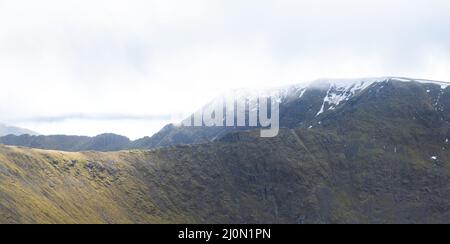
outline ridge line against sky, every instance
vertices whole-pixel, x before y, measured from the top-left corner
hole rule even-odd
[[[177,0],[67,0],[63,1],[51,0],[0,0],[0,84],[2,91],[0,98],[0,122],[21,126],[46,134],[66,134],[89,135],[111,132],[136,138],[152,134],[172,120],[163,115],[178,113],[187,115],[222,92],[238,87],[272,87],[312,80],[322,77],[370,77],[391,76],[420,77],[426,79],[450,81],[450,2],[442,0],[369,0],[365,1],[347,0],[321,0],[309,1],[287,0],[272,1],[266,0]],[[97,120],[91,118],[100,115],[123,115],[123,117]],[[43,121],[42,118],[62,118],[61,121]],[[82,114],[91,119],[69,117],[77,114]]]

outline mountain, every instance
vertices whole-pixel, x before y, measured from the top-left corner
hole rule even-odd
[[[0,136],[13,135],[26,135],[24,134],[33,135],[37,135],[39,134],[30,130],[12,126],[8,126],[0,123]]]
[[[115,152],[67,152],[0,146],[0,223],[446,223],[450,223],[450,88],[446,83],[398,78],[350,81],[324,81],[298,89],[294,87],[282,97],[281,115],[283,127],[275,138],[261,138],[258,130],[239,131],[234,129],[219,137],[198,139],[199,143],[164,147],[150,150],[135,150]],[[176,143],[176,138],[187,138],[196,134],[184,134],[188,127],[167,126],[154,141],[171,140]]]
[[[380,78],[350,79],[326,79],[318,80],[308,83],[283,87],[277,89],[257,91],[253,90],[237,90],[224,95],[205,105],[202,110],[210,109],[216,101],[223,100],[230,96],[244,101],[253,99],[260,94],[272,97],[280,102],[280,126],[284,128],[301,128],[318,127],[323,117],[327,117],[329,113],[353,103],[354,99],[364,94],[373,92],[377,89],[382,89],[382,93],[390,92],[389,87],[395,88],[392,84],[402,84],[409,87],[419,87],[426,92],[428,99],[432,99],[441,104],[441,98],[450,84],[445,82],[397,77],[382,77]],[[82,151],[86,150],[111,151],[133,149],[148,149],[162,147],[203,143],[213,141],[233,132],[252,130],[256,127],[201,127],[181,126],[169,124],[153,136],[131,141],[127,138],[112,134],[107,138],[103,135],[95,137],[59,136],[14,136],[0,137],[0,144],[23,146],[44,149],[50,149],[68,151]],[[255,107],[245,107],[246,115]],[[92,142],[102,140],[100,144]],[[186,119],[190,120],[192,116]]]
[[[423,91],[427,91],[432,88],[433,92],[428,92],[428,97],[440,102],[441,94],[450,83],[436,81],[395,77],[384,77],[380,78],[319,80],[309,83],[284,87],[277,89],[265,91],[244,90],[234,91],[231,95],[227,94],[204,106],[203,110],[210,108],[216,101],[226,99],[227,96],[232,96],[241,100],[252,100],[259,94],[270,96],[280,101],[280,126],[286,128],[303,128],[316,127],[322,118],[331,111],[335,111],[342,107],[346,106],[353,99],[368,91],[372,91],[381,87],[387,87],[391,84],[403,84],[407,86],[421,86]],[[183,144],[193,144],[209,142],[222,137],[232,132],[245,131],[256,129],[252,127],[190,127],[169,125],[153,137],[149,137],[138,140],[135,148],[153,148],[157,146],[167,146]],[[249,111],[256,108],[245,107],[247,115]],[[387,88],[382,92],[388,92]]]

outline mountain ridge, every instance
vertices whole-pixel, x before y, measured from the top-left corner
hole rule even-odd
[[[429,85],[438,85],[443,92],[450,84],[447,82],[386,76],[388,77],[352,79],[320,79],[307,83],[285,86],[278,88],[259,92],[250,90],[237,90],[216,99],[223,99],[231,94],[240,98],[249,100],[259,93],[269,96],[273,96],[281,102],[280,115],[281,126],[289,128],[302,127],[312,127],[317,126],[317,119],[320,115],[341,105],[368,88],[375,84],[394,82],[402,82],[410,84],[418,83],[425,87]],[[146,149],[184,144],[192,144],[203,143],[220,138],[228,133],[255,129],[255,127],[186,127],[174,124],[169,124],[151,137],[146,137],[132,141],[125,137],[113,134],[104,134],[93,137],[59,135],[51,136],[8,136],[0,137],[0,143],[11,145],[69,151],[86,151],[90,150],[109,151],[136,149]],[[102,138],[103,147],[92,143]],[[109,135],[110,141],[104,139],[104,135]],[[203,109],[211,106],[212,102],[205,105]],[[66,147],[56,145],[64,145],[70,144]],[[247,112],[253,108],[246,108]]]
[[[450,87],[443,89],[441,85],[390,80],[372,84],[368,88],[347,97],[349,89],[329,86],[325,89],[295,90],[283,102],[280,118],[284,125],[276,138],[261,138],[258,130],[231,130],[212,141],[207,139],[217,131],[200,132],[202,142],[185,145],[173,145],[144,150],[64,152],[0,145],[0,223],[221,223],[233,224],[288,223],[294,224],[349,223],[450,223]],[[167,126],[158,136],[155,143],[189,139],[202,128],[187,132],[175,126]],[[325,103],[330,96],[345,96],[339,105]],[[324,104],[324,112],[317,115]]]

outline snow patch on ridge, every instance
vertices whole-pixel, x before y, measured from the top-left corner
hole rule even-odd
[[[325,107],[328,106],[328,110],[333,110],[337,108],[342,102],[347,101],[356,94],[364,90],[373,84],[373,83],[378,82],[385,81],[385,79],[370,79],[368,80],[361,80],[357,81],[351,80],[344,80],[330,81],[330,86],[325,97],[323,101],[322,107],[316,115],[317,116],[325,112]]]
[[[299,98],[302,98],[305,93],[307,90],[307,88],[303,88],[301,91],[301,95],[300,93]]]
[[[356,94],[364,90],[370,86],[375,83],[380,83],[389,81],[412,82],[417,82],[425,84],[435,84],[441,86],[442,91],[443,90],[450,86],[450,83],[446,82],[418,79],[412,79],[400,77],[383,77],[379,78],[353,79],[344,79],[328,80],[329,86],[326,96],[323,101],[322,107],[319,111],[316,116],[318,116],[323,113],[327,110],[333,110],[335,109],[344,102],[347,101]]]
[[[256,101],[258,97],[269,97],[280,103],[283,103],[291,99],[299,99],[303,97],[308,90],[313,90],[317,89],[322,90],[327,90],[326,95],[323,100],[321,108],[316,115],[316,117],[329,110],[333,110],[347,101],[357,94],[365,90],[375,83],[382,83],[390,81],[409,82],[419,82],[425,84],[435,84],[441,86],[442,91],[443,90],[450,86],[450,83],[446,82],[418,79],[413,79],[401,77],[387,77],[352,79],[324,79],[293,85],[269,89],[264,89],[260,90],[256,89],[238,89],[224,94],[221,98],[233,98],[239,101]],[[383,83],[381,88],[385,87]],[[249,108],[250,112],[253,108]]]

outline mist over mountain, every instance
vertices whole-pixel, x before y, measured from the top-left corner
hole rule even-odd
[[[418,86],[427,92],[428,97],[436,101],[436,107],[440,105],[443,96],[449,83],[436,81],[395,77],[382,77],[378,78],[348,79],[323,79],[299,85],[293,85],[259,92],[280,101],[280,126],[286,128],[312,128],[320,126],[323,117],[327,118],[329,114],[338,113],[342,108],[351,106],[357,97],[366,95],[376,89],[384,88],[382,93],[395,91],[395,86],[389,86],[398,83],[410,87]],[[25,135],[0,137],[1,144],[68,151],[84,151],[88,150],[107,151],[134,149],[147,149],[177,145],[205,143],[218,139],[232,132],[245,131],[257,129],[248,125],[248,119],[245,127],[231,127],[221,126],[207,127],[203,126],[199,127],[169,124],[153,136],[132,141],[123,136],[111,134],[105,134],[93,137],[59,135],[55,136],[31,136]],[[253,90],[239,90],[227,95],[242,101],[253,99],[258,93]],[[248,118],[248,111],[256,109],[246,106],[245,111]],[[212,106],[213,102],[206,105],[201,109],[205,110]],[[379,106],[389,106],[381,101]],[[225,99],[226,93],[223,97],[219,97],[215,100]],[[398,100],[407,99],[399,95]],[[433,91],[440,88],[442,92]],[[393,87],[390,91],[387,87]],[[191,120],[192,116],[186,119]]]
[[[0,136],[13,135],[19,136],[20,135],[39,135],[39,134],[33,131],[26,129],[18,127],[10,126],[0,123]]]

